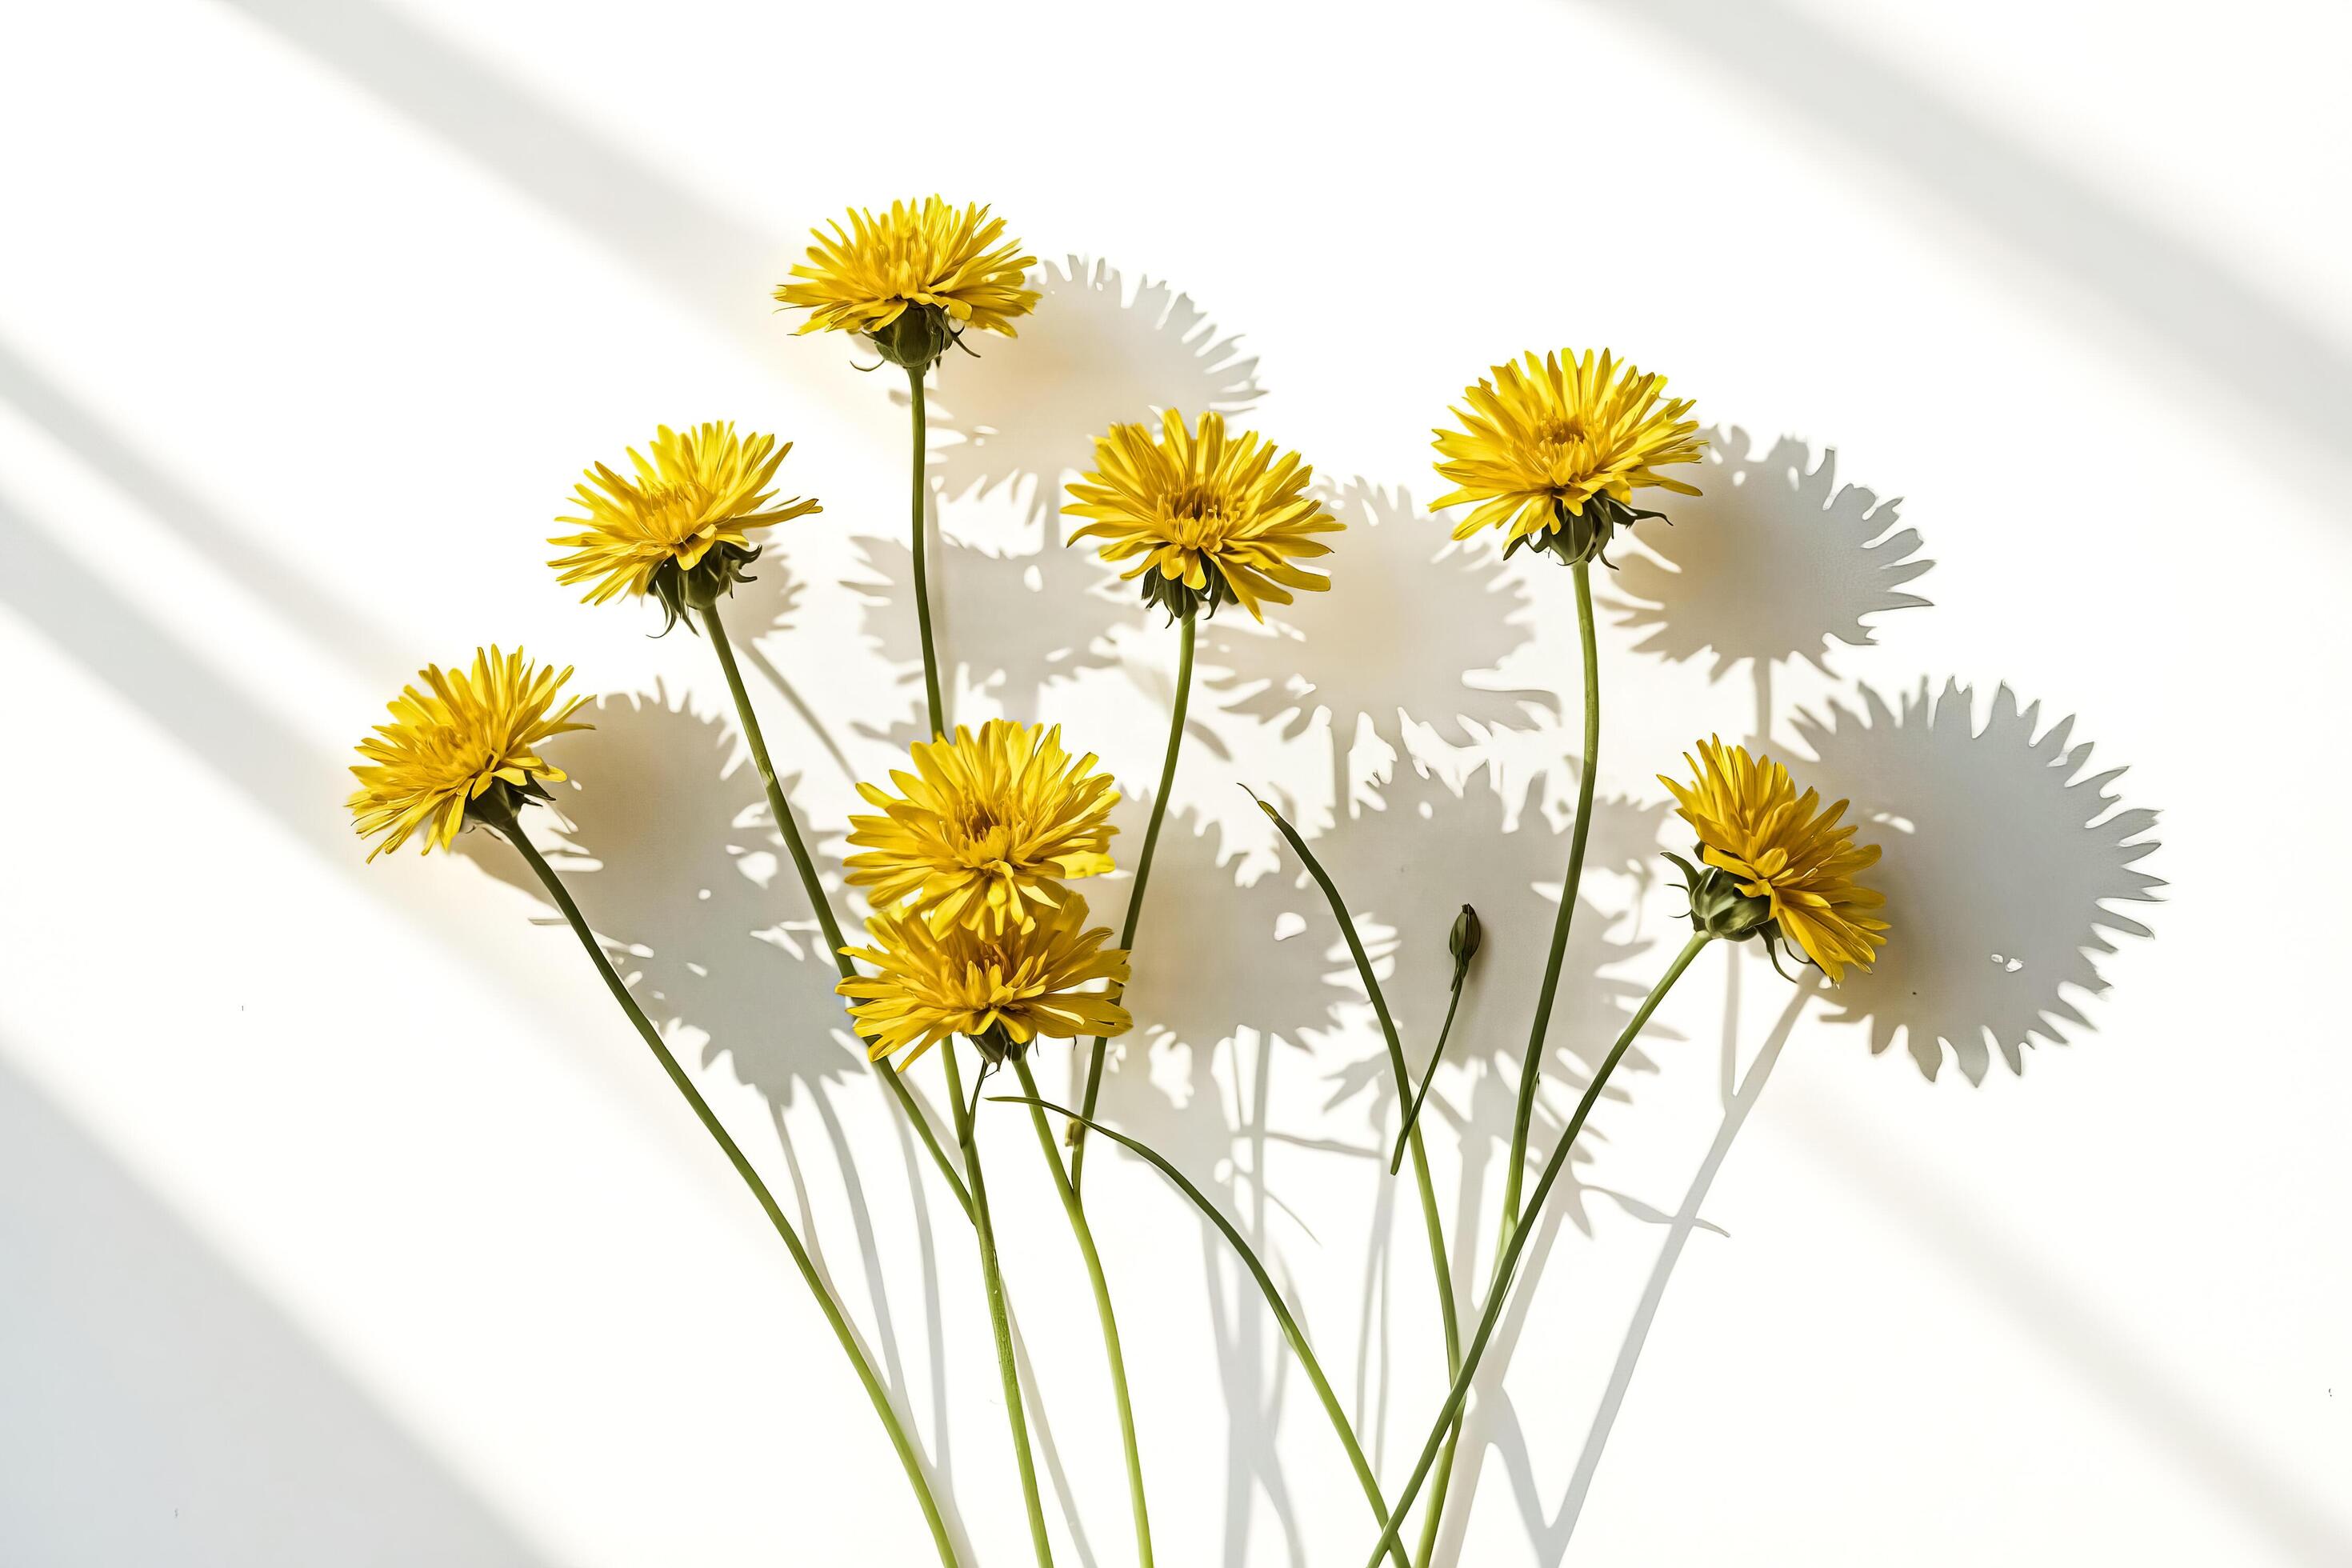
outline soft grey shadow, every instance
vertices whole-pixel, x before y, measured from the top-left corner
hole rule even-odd
[[[326,1352],[16,1070],[0,1050],[0,1560],[17,1564],[140,1564],[158,1568],[530,1568],[549,1562],[350,1380]]]
[[[1299,903],[1291,890],[1266,874],[1237,886],[1242,863],[1195,815],[1171,812],[1160,841],[1125,1002],[1136,1018],[1135,1032],[1113,1043],[1101,1106],[1105,1116],[1186,1172],[1278,1269],[1273,1228],[1279,1208],[1266,1164],[1278,1142],[1264,1114],[1276,1058],[1327,1018],[1328,1005],[1309,972],[1285,964],[1301,943],[1286,941],[1286,918]],[[1305,1538],[1277,1451],[1289,1354],[1223,1239],[1203,1220],[1199,1228],[1204,1283],[1226,1423],[1223,1562],[1236,1568],[1246,1562],[1255,1505],[1262,1496],[1282,1529],[1288,1561],[1299,1562]],[[1089,886],[1090,902],[1106,923],[1121,920],[1132,879],[1123,876]],[[1138,843],[1149,800],[1129,796],[1115,811],[1121,845]],[[1092,1158],[1117,1158],[1106,1144]]]
[[[1050,530],[1048,546],[1000,553],[943,535],[936,536],[925,565],[950,724],[957,721],[956,700],[961,691],[987,692],[1014,721],[1037,722],[1046,688],[1087,671],[1118,664],[1111,639],[1117,628],[1145,626],[1142,608],[1088,550],[1063,548],[1057,530]],[[903,742],[920,738],[916,714],[921,700],[921,655],[911,599],[911,556],[904,542],[870,537],[856,543],[866,574],[844,584],[862,601],[864,636],[878,656],[892,667],[906,700],[905,716],[858,723],[860,734]]]
[[[829,726],[761,646],[762,637],[792,632],[806,587],[777,544],[772,542],[763,548],[752,576],[736,586],[722,612],[742,658],[792,709],[802,728],[824,750],[845,779],[855,783],[857,773]]]
[[[2063,1044],[2063,1025],[2088,1026],[2075,1000],[2107,989],[2096,961],[2115,950],[2110,934],[2152,934],[2114,906],[2151,900],[2161,881],[2134,868],[2156,849],[2153,810],[2122,807],[2111,786],[2124,770],[2088,773],[2091,744],[2074,742],[2073,717],[2040,728],[2040,704],[2021,707],[2006,683],[1998,689],[1982,729],[1975,724],[1973,691],[1950,681],[1933,698],[1925,680],[1891,704],[1868,687],[1857,688],[1858,707],[1832,702],[1821,719],[1801,711],[1791,721],[1798,742],[1817,759],[1798,767],[1829,798],[1848,797],[1884,847],[1874,880],[1885,891],[1895,929],[1877,965],[1829,993],[1832,1020],[1867,1023],[1874,1053],[1902,1037],[1923,1074],[1934,1078],[1948,1048],[1971,1083],[1982,1080],[1995,1050],[2015,1073],[2036,1037]]]
[[[1222,336],[1192,298],[1146,276],[1131,283],[1106,262],[1074,257],[1041,267],[1027,280],[1041,295],[1033,315],[1021,321],[1018,341],[985,347],[977,360],[957,354],[942,364],[927,403],[936,440],[929,458],[936,489],[943,505],[1000,494],[1017,500],[1032,527],[1051,523],[1062,505],[1065,479],[1092,465],[1092,439],[1116,423],[1149,423],[1158,411],[1242,413],[1262,397],[1253,357],[1244,357],[1234,336]]]
[[[1207,622],[1203,637],[1204,687],[1229,710],[1276,724],[1287,738],[1306,733],[1319,711],[1329,713],[1335,777],[1349,778],[1351,799],[1366,783],[1349,774],[1349,752],[1366,725],[1394,752],[1403,749],[1408,720],[1432,726],[1443,739],[1457,743],[1558,709],[1550,691],[1504,688],[1493,672],[1534,636],[1531,599],[1522,575],[1507,571],[1497,551],[1480,539],[1455,543],[1446,524],[1425,513],[1403,488],[1382,488],[1360,478],[1321,492],[1326,506],[1347,525],[1323,563],[1334,584],[1327,592],[1298,594],[1293,605],[1269,606],[1264,626],[1233,612]],[[1411,633],[1413,627],[1443,627],[1443,647]]]
[[[1759,451],[1744,429],[1707,430],[1708,451],[1692,479],[1705,493],[1672,500],[1671,523],[1647,522],[1635,532],[1639,549],[1621,552],[1607,606],[1619,612],[1619,624],[1645,634],[1635,648],[1675,663],[1712,653],[1711,679],[1720,679],[1734,663],[1747,660],[1759,668],[1803,658],[1827,673],[1825,655],[1832,641],[1858,647],[1874,643],[1871,622],[1886,612],[1930,604],[1902,587],[1929,570],[1916,531],[1896,528],[1898,503],[1859,487],[1835,483],[1835,453],[1785,437]]]
[[[866,1183],[877,1163],[859,1157],[835,1103],[844,1079],[873,1078],[848,1032],[834,965],[734,730],[658,689],[647,695],[604,696],[580,715],[595,727],[568,738],[563,763],[572,779],[556,789],[552,814],[539,837],[639,1002],[681,1052],[698,1045],[706,1068],[723,1060],[767,1102],[810,1252],[831,1277],[786,1111],[804,1100],[818,1119],[845,1195],[885,1379],[903,1398],[911,1396]],[[917,1213],[930,1366],[945,1363],[934,1238],[914,1142],[894,1109],[900,1160]],[[460,836],[458,850],[496,879],[543,899],[533,874],[504,841],[484,832]],[[941,1480],[950,1475],[942,1384],[932,1379]]]
[[[1580,2],[1664,35],[1688,58],[1706,61],[1759,99],[1901,180],[2064,285],[2050,309],[2065,330],[2103,338],[2116,318],[2201,390],[2218,384],[2243,402],[2257,426],[2272,429],[2289,463],[2336,449],[2352,417],[2352,363],[2322,326],[2281,306],[2221,253],[2197,247],[2170,227],[2138,216],[2100,185],[2077,177],[2009,131],[1956,104],[1935,83],[1858,47],[1783,0],[1584,0]],[[2105,311],[2077,308],[2084,296],[2108,306]]]
[[[1847,798],[1885,852],[1872,880],[1886,891],[1893,930],[1874,968],[1832,988],[1807,975],[1743,1073],[1738,1071],[1737,1006],[1727,1007],[1722,1038],[1725,1113],[1664,1235],[1563,1498],[1547,1509],[1521,1441],[1504,1454],[1523,1524],[1542,1564],[1563,1561],[1670,1279],[1701,1218],[1702,1206],[1808,1003],[1822,997],[1831,1020],[1868,1024],[1874,1052],[1905,1035],[1919,1069],[1933,1079],[1948,1047],[1971,1083],[1981,1082],[1994,1047],[2016,1071],[2036,1035],[2057,1042],[2056,1020],[2090,1026],[2073,999],[2105,990],[2095,959],[2115,951],[2111,933],[2152,934],[2110,905],[2150,900],[2160,881],[2133,868],[2156,848],[2153,811],[2124,807],[2109,787],[2122,770],[2086,774],[2090,745],[2072,743],[2072,718],[2039,729],[2039,705],[2021,709],[2006,685],[1998,689],[1987,724],[1976,727],[1971,692],[1950,682],[1935,700],[1925,682],[1895,707],[1859,687],[1860,713],[1836,703],[1823,721],[1800,712],[1792,725],[1814,759],[1783,758],[1826,798]],[[2278,1491],[2233,1453],[2210,1471],[2247,1496]],[[2147,1403],[2146,1368],[2130,1380],[2105,1379],[2121,1404]],[[1467,1524],[1451,1525],[1441,1562],[1456,1560]],[[1763,984],[1779,982],[1749,960],[1746,972]],[[1744,953],[1728,959],[1737,983]]]

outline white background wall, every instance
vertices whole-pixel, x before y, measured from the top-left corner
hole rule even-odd
[[[802,586],[761,649],[861,774],[913,712],[905,605],[839,585],[887,574],[903,525],[903,414],[839,340],[793,339],[767,293],[813,221],[903,192],[990,200],[1063,275],[1020,342],[945,369],[940,521],[964,712],[1043,711],[1145,785],[1165,718],[1170,638],[1056,554],[1028,510],[1097,421],[1213,391],[1335,479],[1427,498],[1426,429],[1495,359],[1528,344],[1608,343],[1759,441],[1748,507],[1686,518],[1667,626],[1606,630],[1602,792],[1627,797],[1603,840],[1562,1045],[1588,1059],[1671,940],[1672,893],[1633,877],[1661,797],[1651,776],[1710,729],[1803,759],[1840,741],[1907,879],[1872,1029],[1811,1009],[1767,1060],[1788,991],[1762,966],[1709,960],[1605,1109],[1497,1393],[1465,1538],[1474,1563],[2324,1563],[2352,1561],[2346,908],[2336,866],[2352,414],[2339,9],[1563,1],[1380,9],[234,3],[21,6],[8,13],[0,244],[0,667],[13,704],[0,805],[0,1558],[12,1564],[919,1563],[926,1542],[871,1415],[758,1215],[599,993],[571,938],[480,859],[364,866],[341,807],[347,748],[416,664],[518,638],[622,695],[572,757],[583,900],[634,944],[705,1084],[772,1179],[793,1191],[950,1480],[976,1562],[1023,1559],[970,1246],[911,1166],[864,1069],[823,1035],[824,998],[697,640],[572,603],[541,564],[572,474],[667,421],[737,419],[796,441],[791,484],[825,500],[770,558]],[[1406,987],[1465,896],[1499,919],[1479,1020],[1439,1085],[1448,1216],[1465,1249],[1489,1246],[1503,1065],[1576,722],[1462,686],[1457,671],[1558,706],[1576,688],[1566,582],[1430,563],[1444,531],[1395,498],[1334,557],[1339,584],[1303,642],[1224,648],[1307,692],[1226,684],[1205,697],[1147,923],[1138,1040],[1106,1101],[1262,1238],[1393,1478],[1406,1469],[1440,1386],[1410,1196],[1377,1181],[1372,1047],[1323,913],[1276,865],[1234,784],[1287,792],[1370,919],[1401,935]],[[1088,1179],[1131,1348],[1161,1562],[1350,1564],[1370,1546],[1361,1500],[1245,1286],[1149,1171],[1116,1156]],[[1065,1489],[1064,1561],[1130,1562],[1116,1447],[1088,1308],[1026,1127],[992,1107],[987,1129],[1017,1309],[1040,1366]],[[2031,1022],[2161,813],[2153,938],[2093,954],[2110,991],[2024,1072],[1971,1028]],[[1874,644],[1770,658],[1887,590],[1881,527],[1794,489],[1780,436],[1834,449],[1839,480],[1902,499],[1932,568]],[[848,779],[777,690],[762,688],[771,733],[822,821],[837,824]],[[1956,679],[1975,695],[1825,737],[1807,727],[1864,683],[1888,697]],[[1564,1057],[1547,1080],[1555,1118],[1576,1089]]]

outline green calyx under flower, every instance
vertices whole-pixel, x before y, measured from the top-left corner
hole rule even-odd
[[[1205,584],[1196,589],[1178,578],[1168,577],[1157,570],[1145,571],[1139,579],[1142,603],[1165,610],[1171,625],[1180,619],[1210,618],[1221,605],[1238,602],[1238,596],[1215,562],[1203,558],[1200,563]]]
[[[1635,508],[1604,493],[1588,497],[1580,511],[1570,511],[1564,500],[1553,502],[1553,523],[1540,531],[1513,538],[1504,550],[1505,559],[1523,547],[1555,556],[1565,566],[1598,559],[1604,565],[1612,565],[1604,553],[1619,528],[1630,529],[1635,521],[1664,517],[1661,511]]]
[[[1697,865],[1668,851],[1664,857],[1682,872],[1686,880],[1680,884],[1689,894],[1689,918],[1696,930],[1716,939],[1740,942],[1760,937],[1776,971],[1780,973],[1779,949],[1788,940],[1773,915],[1769,898],[1741,892],[1738,877],[1712,866]],[[1801,965],[1809,960],[1790,947]]]
[[[467,803],[464,813],[468,825],[480,824],[505,832],[519,831],[520,814],[527,806],[550,801],[552,795],[536,776],[530,776],[520,786],[494,777],[483,791]]]
[[[967,1037],[992,1068],[1009,1059],[1017,1060],[1025,1054],[1027,1044],[1014,1040],[1002,1023],[992,1026],[980,1034]]]
[[[688,610],[709,611],[738,584],[756,581],[745,569],[759,558],[761,550],[721,542],[707,551],[693,567],[688,568],[673,556],[655,570],[646,591],[661,604],[666,620],[660,635],[666,635],[682,620],[693,627]]]
[[[881,328],[864,336],[886,362],[920,374],[945,353],[950,346],[961,346],[961,331],[943,310],[932,304],[911,304]]]

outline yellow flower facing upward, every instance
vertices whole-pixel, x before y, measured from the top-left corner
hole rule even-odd
[[[1003,238],[1005,225],[982,205],[956,207],[934,194],[918,204],[895,201],[886,215],[850,208],[846,232],[838,220],[811,233],[814,243],[774,296],[784,306],[812,311],[798,331],[846,331],[866,334],[894,363],[921,370],[968,327],[1016,335],[1012,321],[1032,310],[1040,295],[1022,285],[1035,258]]]
[[[1093,753],[1074,760],[1061,745],[1059,730],[999,720],[911,748],[914,773],[894,772],[895,795],[866,783],[858,786],[861,796],[886,815],[852,816],[848,843],[864,850],[845,860],[850,883],[865,889],[877,910],[906,903],[936,931],[953,924],[992,932],[1024,926],[1060,901],[1057,881],[1111,870],[1109,812],[1118,797],[1113,778],[1096,770]]]
[[[1433,501],[1433,510],[1475,502],[1474,510],[1453,529],[1457,540],[1496,525],[1507,530],[1507,552],[1524,543],[1565,552],[1570,561],[1585,559],[1607,544],[1610,530],[1643,515],[1630,507],[1633,489],[1646,486],[1697,496],[1697,488],[1657,472],[1659,466],[1696,461],[1704,450],[1688,400],[1665,400],[1665,379],[1588,350],[1579,358],[1571,350],[1494,366],[1493,375],[1465,390],[1469,407],[1452,409],[1462,428],[1435,430],[1439,475],[1458,488]],[[1586,518],[1587,507],[1599,500],[1598,516]]]
[[[1132,1025],[1129,1014],[1103,991],[1079,989],[1102,980],[1123,986],[1129,972],[1126,952],[1103,946],[1111,934],[1108,927],[1087,928],[1087,906],[1076,894],[1066,894],[1058,906],[1040,911],[1030,925],[988,935],[957,924],[938,931],[905,910],[879,912],[867,922],[868,947],[844,949],[877,971],[838,983],[875,1059],[898,1052],[901,1068],[939,1041],[963,1034],[988,1053],[1018,1055],[1034,1038],[1120,1035]]]
[[[347,801],[362,837],[386,835],[368,857],[398,848],[415,833],[423,832],[422,852],[450,846],[470,807],[493,790],[496,816],[505,816],[523,800],[543,796],[545,784],[563,781],[567,774],[538,755],[538,744],[554,735],[592,728],[568,718],[586,699],[578,695],[558,703],[558,691],[572,672],[533,666],[520,648],[509,656],[495,646],[477,652],[470,672],[429,666],[419,673],[426,690],[411,684],[388,705],[392,718],[356,747],[367,763],[351,769],[362,786]]]
[[[625,477],[601,461],[586,470],[572,497],[582,514],[557,518],[584,530],[548,541],[573,552],[551,562],[562,584],[591,584],[583,602],[601,604],[623,595],[659,596],[674,623],[690,603],[706,603],[743,578],[740,569],[756,556],[751,531],[822,510],[819,501],[797,499],[778,502],[770,486],[791,446],[763,433],[740,439],[731,423],[713,422],[680,433],[660,426],[647,453],[628,449],[634,474]]]
[[[1229,439],[1222,415],[1205,412],[1194,428],[1172,408],[1164,414],[1158,440],[1144,425],[1119,424],[1095,440],[1096,468],[1070,486],[1066,513],[1087,520],[1068,540],[1100,539],[1099,552],[1108,563],[1134,562],[1122,575],[1142,581],[1142,597],[1178,617],[1232,600],[1262,621],[1262,603],[1290,604],[1293,590],[1325,591],[1329,580],[1297,563],[1329,553],[1330,547],[1313,536],[1342,528],[1306,489],[1314,470],[1252,432]]]
[[[1841,800],[1822,810],[1818,792],[1809,788],[1801,796],[1785,767],[1716,739],[1699,744],[1699,760],[1685,755],[1695,779],[1688,786],[1659,775],[1678,803],[1678,814],[1697,833],[1703,862],[1721,873],[1745,899],[1768,900],[1769,920],[1835,983],[1848,965],[1868,970],[1889,926],[1870,912],[1884,906],[1884,895],[1854,879],[1880,858],[1878,846],[1853,844],[1857,826],[1841,821],[1849,803]],[[1694,886],[1694,913],[1697,917],[1706,890]]]

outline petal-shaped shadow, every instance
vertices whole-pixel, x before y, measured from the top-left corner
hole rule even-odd
[[[606,696],[588,716],[596,728],[570,738],[565,756],[572,787],[558,786],[555,805],[564,819],[554,860],[651,1017],[702,1036],[706,1062],[730,1057],[739,1077],[781,1108],[792,1104],[799,1087],[861,1070],[841,1035],[846,1025],[806,901],[773,833],[757,775],[740,758],[732,730],[657,690],[649,696]],[[487,834],[461,837],[460,848],[491,875],[537,895],[536,880],[509,847]]]
[[[1899,503],[1858,486],[1836,484],[1834,450],[1823,449],[1817,458],[1805,442],[1784,437],[1760,454],[1744,429],[1708,430],[1708,451],[1695,481],[1706,493],[1696,498],[1675,497],[1664,508],[1673,523],[1646,522],[1636,532],[1641,550],[1623,552],[1612,584],[1624,597],[1604,600],[1623,626],[1646,633],[1636,649],[1678,663],[1712,651],[1712,680],[1743,659],[1763,665],[1802,658],[1826,670],[1824,656],[1832,641],[1864,647],[1875,641],[1869,620],[1880,614],[1930,603],[1901,588],[1930,569],[1916,530],[1895,529]]]
[[[1254,358],[1243,356],[1234,337],[1220,337],[1200,306],[1168,284],[1144,278],[1130,287],[1108,263],[1075,257],[1044,266],[1028,280],[1042,295],[1034,315],[1022,321],[1018,342],[982,350],[978,360],[956,354],[943,364],[927,405],[933,429],[941,436],[929,458],[942,499],[952,500],[1003,491],[1020,499],[1032,522],[1050,520],[1061,507],[1064,478],[1091,462],[1091,438],[1116,422],[1141,422],[1165,408],[1238,413],[1262,397]]]
[[[1525,812],[1510,831],[1504,798],[1480,783],[1457,790],[1424,768],[1407,765],[1381,789],[1378,809],[1361,810],[1317,841],[1316,852],[1350,905],[1403,1042],[1409,1066],[1418,1073],[1433,1047],[1448,1001],[1453,963],[1446,939],[1462,904],[1476,909],[1484,931],[1429,1109],[1461,1125],[1466,1161],[1509,1142],[1520,1059],[1559,907],[1559,879],[1566,860],[1568,823]],[[1544,1082],[1580,1089],[1646,992],[1646,982],[1611,973],[1642,956],[1653,943],[1612,935],[1618,916],[1593,902],[1599,889],[1588,881],[1571,932],[1547,1042]],[[1394,1131],[1392,1072],[1377,1040],[1370,1053],[1335,1070],[1333,1103],[1369,1090],[1368,1114]],[[1365,994],[1318,894],[1308,887],[1309,916],[1325,983],[1350,998]],[[1606,1098],[1622,1100],[1629,1076],[1655,1068],[1638,1047],[1627,1055]],[[1444,1110],[1445,1086],[1463,1083],[1467,1071],[1470,1100],[1466,1113]],[[1672,1031],[1654,1026],[1650,1039],[1671,1039]]]
[[[1530,595],[1523,577],[1507,570],[1495,549],[1482,539],[1454,543],[1446,526],[1416,506],[1410,492],[1357,479],[1323,495],[1325,505],[1348,524],[1323,563],[1334,580],[1330,591],[1298,594],[1293,605],[1271,607],[1264,626],[1230,612],[1205,624],[1203,683],[1231,711],[1275,723],[1286,739],[1305,733],[1319,710],[1330,713],[1334,764],[1354,795],[1363,781],[1348,775],[1346,754],[1365,723],[1394,751],[1403,748],[1406,721],[1420,721],[1457,742],[1527,720],[1530,710],[1552,710],[1556,702],[1548,691],[1504,689],[1492,673],[1532,637]],[[1442,650],[1408,629],[1417,626],[1446,628]]]
[[[2091,745],[2074,742],[2071,716],[2039,731],[2040,704],[2022,707],[2004,683],[1981,730],[1974,725],[1973,691],[1950,681],[1933,698],[1925,681],[1893,705],[1864,687],[1858,710],[1833,703],[1822,719],[1800,712],[1791,728],[1818,761],[1802,771],[1827,798],[1850,797],[1862,819],[1876,826],[1885,853],[1875,880],[1887,895],[1891,936],[1874,968],[1826,993],[1835,1020],[1868,1023],[1874,1053],[1903,1036],[1922,1072],[1936,1077],[1948,1047],[1970,1082],[1982,1081],[1991,1046],[2015,1072],[2036,1037],[2063,1044],[2061,1024],[2088,1025],[2068,994],[2105,991],[2096,958],[2115,951],[2110,933],[2151,934],[2111,905],[2150,901],[2161,881],[2133,868],[2158,847],[2147,835],[2158,816],[2146,808],[2121,809],[2110,786],[2123,769],[2086,774]]]
[[[1118,664],[1110,636],[1117,628],[1145,626],[1141,606],[1089,551],[1061,546],[1001,554],[942,536],[928,553],[927,578],[950,722],[958,689],[989,692],[1013,719],[1035,722],[1045,687],[1083,671]],[[863,626],[869,642],[892,667],[915,704],[920,702],[921,654],[911,598],[911,558],[904,542],[862,538],[856,546],[870,574],[845,582],[864,604]],[[891,725],[886,721],[858,725],[860,732],[887,738]]]

